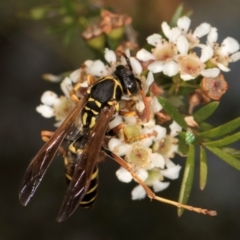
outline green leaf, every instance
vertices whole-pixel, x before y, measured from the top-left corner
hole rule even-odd
[[[240,117],[237,118],[231,121],[220,126],[207,131],[199,133],[198,136],[203,137],[211,138],[220,137],[225,135],[235,130],[240,127]]]
[[[169,116],[174,120],[181,126],[185,129],[187,129],[188,126],[187,125],[183,117],[174,106],[170,104],[170,102],[165,99],[161,97],[158,97],[158,99],[160,103],[164,109],[169,115]]]
[[[240,160],[234,157],[230,154],[219,148],[214,147],[210,147],[206,146],[207,149],[216,155],[221,159],[227,163],[231,166],[237,169],[238,170],[240,170]]]
[[[66,33],[65,34],[63,41],[64,45],[68,45],[71,41],[73,38],[75,34],[76,30],[75,26],[69,26],[69,27]]]
[[[178,202],[182,203],[183,204],[187,204],[189,198],[193,183],[194,176],[195,156],[195,148],[193,145],[189,145],[189,150],[188,155],[186,161],[183,177],[180,191],[179,196]],[[184,210],[183,208],[178,208],[178,216],[181,216]]]
[[[183,4],[180,4],[174,13],[172,17],[170,22],[170,26],[176,26],[177,24],[177,20],[183,15],[183,11],[184,9]]]
[[[193,114],[194,120],[199,123],[205,120],[211,116],[217,108],[219,104],[219,103],[220,102],[214,101],[212,102],[208,104],[207,104]]]
[[[215,147],[220,147],[228,145],[237,141],[240,139],[240,132],[238,132],[236,133],[226,137],[219,140],[208,142],[204,142],[203,144],[204,146]]]
[[[226,147],[225,148],[221,148],[222,150],[237,158],[240,158],[240,150],[232,148]]]
[[[178,146],[178,151],[181,156],[186,156],[188,152],[189,148],[189,146],[184,139],[179,139]]]
[[[203,133],[203,131],[207,131],[214,128],[214,126],[212,126],[212,125],[205,122],[200,122],[199,124],[199,128]]]
[[[73,17],[74,17],[78,14],[76,14],[76,9],[75,11],[76,7],[74,6],[74,2],[70,0],[61,0],[61,2],[63,6],[66,10],[69,15]]]
[[[207,161],[206,152],[205,150],[201,145],[200,150],[200,189],[203,190],[205,188],[207,180],[207,176],[208,170]]]

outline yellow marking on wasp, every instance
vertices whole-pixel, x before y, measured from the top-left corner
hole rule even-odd
[[[92,174],[91,179],[92,180],[96,178],[98,174],[98,167],[95,172]]]
[[[92,117],[91,120],[89,127],[89,128],[93,128],[95,126],[96,122],[96,118],[94,117]]]
[[[94,187],[89,190],[86,194],[88,194],[94,191],[98,186],[98,185],[97,183]]]
[[[102,104],[100,104],[102,103],[96,100],[95,101],[96,105],[100,108]]]
[[[66,157],[64,159],[64,165],[67,165],[68,163],[68,161]]]
[[[88,116],[86,112],[85,112],[82,117],[83,125],[86,125],[87,120],[87,116]]]
[[[99,112],[92,109],[91,110],[94,115],[98,115],[99,113]]]
[[[72,145],[74,144],[70,144],[68,148],[70,152],[71,152],[75,154],[77,154],[77,149]]]
[[[94,196],[91,200],[87,201],[84,201],[80,202],[81,205],[86,204],[88,204],[92,202],[96,199],[96,196]]]
[[[71,181],[72,179],[72,177],[70,175],[66,174],[65,173],[66,178]]]
[[[95,99],[90,97],[88,100],[89,102],[92,101],[93,101],[94,103]]]
[[[88,111],[91,110],[89,107],[85,106],[84,109]]]

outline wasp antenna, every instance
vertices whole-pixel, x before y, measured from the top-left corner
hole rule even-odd
[[[127,53],[121,52],[123,51],[118,51],[118,53],[124,57],[130,70],[133,71],[133,70],[129,57],[125,54]]]

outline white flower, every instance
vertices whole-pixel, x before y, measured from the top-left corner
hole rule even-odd
[[[105,48],[105,55],[104,56],[106,60],[109,64],[116,63],[117,59],[116,55],[114,51],[107,48]]]
[[[177,136],[178,134],[182,129],[182,127],[175,121],[174,120],[170,126],[169,126],[171,131],[170,135],[173,137]]]

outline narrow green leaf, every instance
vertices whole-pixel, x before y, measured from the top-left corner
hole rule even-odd
[[[181,126],[185,129],[187,129],[187,125],[183,117],[174,106],[170,104],[170,102],[165,99],[161,97],[158,97],[158,99],[160,103],[164,109],[170,116],[173,120],[174,120]]]
[[[203,143],[204,146],[215,147],[220,147],[228,145],[237,141],[240,139],[240,132],[238,132],[236,133],[231,135],[219,140],[208,142]]]
[[[211,138],[220,137],[225,135],[235,130],[240,127],[240,117],[239,117],[235,119],[218,127],[212,129],[204,132],[202,132],[198,134],[200,137],[204,137]]]
[[[170,22],[170,26],[172,26],[172,27],[177,25],[177,20],[182,16],[184,8],[182,3],[181,3],[176,10],[173,15]]]
[[[201,132],[206,131],[207,131],[214,128],[214,126],[212,126],[212,125],[205,122],[200,122],[199,125],[199,130],[201,130]]]
[[[179,196],[178,202],[182,203],[183,204],[187,204],[189,198],[193,183],[194,176],[195,156],[195,148],[193,145],[189,145],[189,150],[188,155],[186,161],[183,177],[180,191]],[[183,208],[178,208],[178,216],[181,216],[184,210]]]
[[[206,146],[207,149],[216,155],[221,159],[227,163],[231,166],[237,169],[238,170],[240,170],[240,160],[234,157],[230,154],[219,148],[214,147],[210,147]]]
[[[208,170],[207,161],[206,152],[205,150],[201,145],[200,150],[200,189],[203,190],[205,188],[207,180],[207,176]]]
[[[76,7],[74,6],[74,2],[70,0],[61,0],[61,2],[63,6],[66,10],[69,15],[73,17],[77,16],[76,15],[76,9],[75,11]]]
[[[222,149],[222,150],[228,153],[234,157],[239,158],[240,158],[240,150],[232,148],[226,147],[220,149]]]
[[[189,146],[184,139],[179,139],[178,146],[178,153],[182,156],[186,156],[188,152],[189,148]]]
[[[207,104],[200,109],[194,113],[193,114],[194,120],[199,123],[205,120],[211,116],[217,108],[219,104],[219,102],[215,101],[214,101]]]

